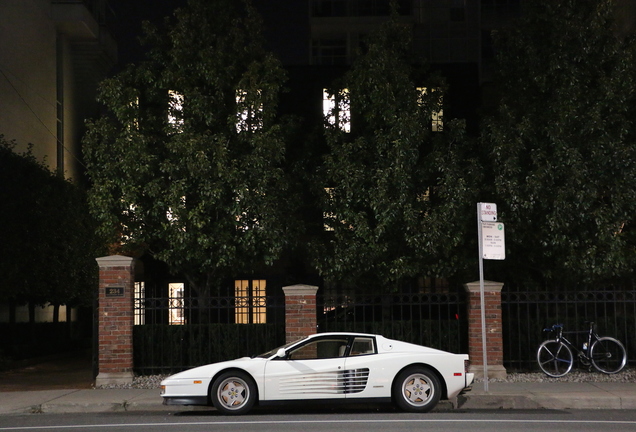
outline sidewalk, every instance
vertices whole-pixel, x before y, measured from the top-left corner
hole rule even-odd
[[[9,392],[0,392],[0,414],[49,413],[75,413],[82,412],[91,413],[102,412],[159,410],[169,408],[163,406],[158,389],[149,390],[131,389],[63,389],[59,390],[40,390],[24,392],[15,391]],[[185,406],[186,410],[191,408]]]
[[[465,409],[636,409],[636,384],[632,383],[489,383],[489,393],[483,392],[483,383],[478,383],[471,392],[459,397],[456,408]],[[45,390],[0,392],[0,414],[100,412],[133,411],[164,411],[169,412],[208,409],[204,407],[185,407],[163,406],[159,389],[146,390],[142,389],[59,389],[57,390]],[[441,402],[435,411],[448,411],[454,408],[450,402]]]
[[[472,391],[458,398],[458,407],[462,409],[636,409],[636,383],[610,382],[548,382],[506,383],[495,382],[489,384],[489,393],[483,392],[483,383],[474,383]]]

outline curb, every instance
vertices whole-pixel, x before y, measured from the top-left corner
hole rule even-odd
[[[636,383],[626,383],[602,386],[589,384],[568,385],[516,385],[498,386],[487,392],[474,391],[460,396],[451,401],[441,401],[432,412],[451,412],[459,410],[557,410],[579,409],[594,410],[606,409],[615,410],[627,409],[636,411]],[[211,407],[187,406],[163,406],[158,389],[144,390],[139,389],[85,390],[68,389],[19,392],[0,392],[0,415],[11,415],[49,413],[96,413],[119,412],[169,412],[210,411]]]

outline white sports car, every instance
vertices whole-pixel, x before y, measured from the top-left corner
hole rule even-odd
[[[212,405],[224,414],[246,414],[257,402],[261,405],[294,401],[344,401],[391,401],[404,410],[414,412],[428,412],[441,400],[454,398],[471,385],[475,374],[468,373],[468,355],[454,354],[426,347],[389,339],[379,335],[348,333],[323,333],[316,334],[252,358],[247,357],[193,368],[168,377],[161,384],[164,405]]]

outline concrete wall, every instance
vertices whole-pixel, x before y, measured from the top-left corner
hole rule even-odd
[[[54,22],[50,19],[50,2],[43,0],[2,0],[0,4],[0,43],[0,132],[7,139],[14,139],[18,141],[20,150],[25,150],[28,143],[34,143],[34,154],[41,160],[46,159],[49,166],[55,168],[57,163],[56,124],[56,31]]]

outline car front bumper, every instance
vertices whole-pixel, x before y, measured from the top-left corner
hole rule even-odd
[[[178,397],[163,397],[163,405],[192,405],[205,406],[209,405],[209,402],[207,396],[193,396],[185,397],[182,396]]]

